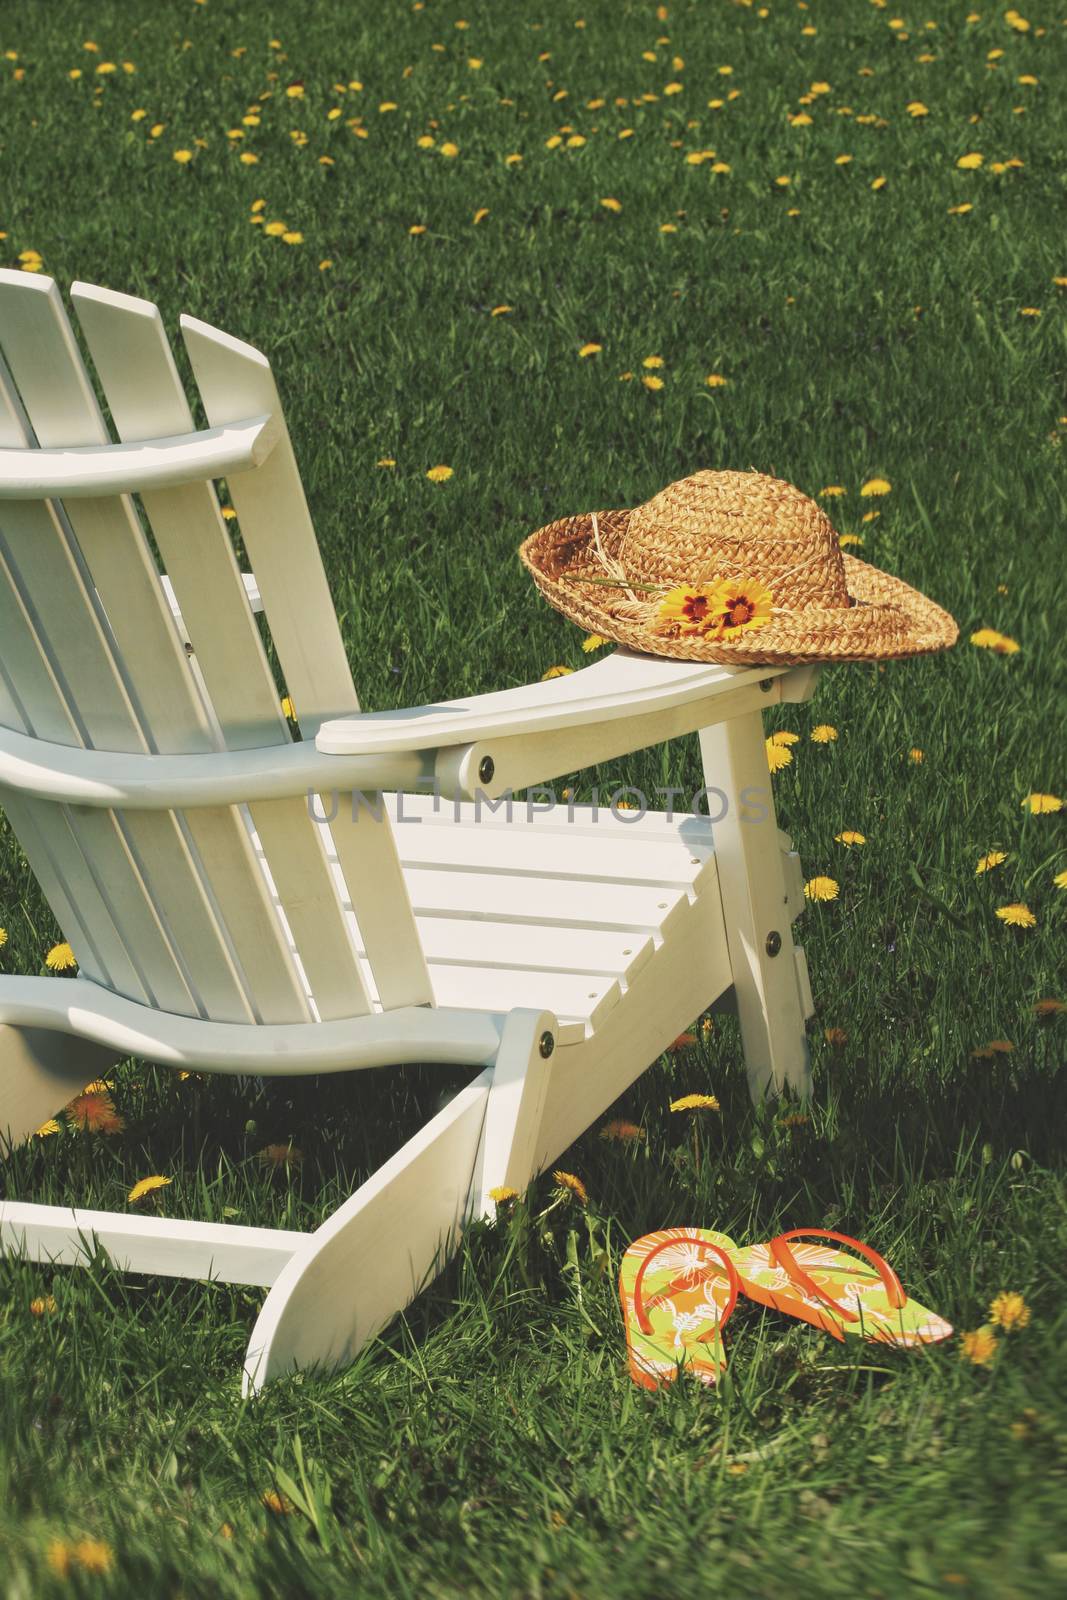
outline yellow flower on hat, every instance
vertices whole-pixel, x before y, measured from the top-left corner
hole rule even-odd
[[[679,585],[662,596],[657,607],[657,615],[662,622],[677,622],[683,633],[688,635],[704,633],[717,625],[718,617],[714,607],[718,586],[713,584],[695,585]]]
[[[721,617],[720,632],[728,640],[745,630],[763,625],[771,621],[772,592],[767,586],[755,579],[730,579],[719,584],[715,594],[715,606]]]

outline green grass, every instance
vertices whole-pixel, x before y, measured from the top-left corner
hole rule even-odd
[[[812,703],[773,714],[802,736],[774,791],[808,874],[832,874],[841,893],[800,922],[815,991],[814,1096],[806,1124],[748,1104],[735,1019],[719,1014],[708,1039],[655,1065],[614,1110],[646,1131],[633,1147],[586,1135],[560,1162],[588,1185],[590,1210],[556,1204],[546,1176],[512,1224],[474,1229],[454,1266],[344,1375],[276,1383],[256,1406],[239,1401],[239,1363],[261,1296],[241,1289],[0,1262],[0,1585],[11,1600],[57,1593],[249,1596],[1049,1595],[1067,1584],[1066,1214],[1062,1018],[1036,1019],[1033,1002],[1063,992],[1065,815],[1024,812],[1029,791],[1063,794],[1064,390],[1064,26],[1043,0],[1021,34],[995,8],[930,1],[914,14],[863,4],[671,5],[665,21],[647,4],[408,6],[77,3],[9,2],[1,18],[0,144],[4,265],[33,249],[62,286],[77,278],[156,299],[172,329],[185,310],[261,347],[274,362],[363,703],[373,709],[525,683],[555,663],[582,666],[581,634],[539,600],[514,554],[527,532],[565,513],[636,505],[690,470],[750,467],[845,496],[826,503],[840,532],[861,534],[866,557],[925,589],[960,620],[961,645],[938,659],[827,671]],[[3,1182],[22,1199],[120,1206],[135,1178],[165,1172],[161,1212],[312,1227],[437,1104],[440,1071],[321,1081],[185,1080],[133,1061],[116,1073],[122,1136],[62,1132],[13,1153]],[[693,1222],[753,1241],[802,1223],[845,1229],[882,1249],[920,1299],[968,1331],[1004,1288],[1023,1292],[1033,1316],[984,1369],[959,1359],[959,1341],[905,1357],[849,1348],[745,1304],[728,1326],[729,1377],[711,1394],[683,1381],[652,1397],[630,1384],[614,1285],[621,1251],[644,1230]],[[0,821],[0,971],[37,972],[58,931],[5,824]],[[682,741],[580,782],[699,785],[696,741]],[[698,1171],[669,1099],[697,1088],[719,1096]],[[48,1544],[91,1535],[111,1547],[110,1575],[51,1571]],[[299,1172],[264,1175],[255,1152],[289,1138],[305,1152]],[[290,246],[248,222],[258,197],[304,241]],[[1019,641],[1009,657],[967,643],[985,625]],[[1019,900],[1038,925],[1014,932],[993,911]],[[584,147],[545,148],[562,123],[587,136]],[[273,1485],[299,1504],[274,1517],[260,1499]],[[261,126],[225,137],[265,92]],[[641,384],[647,355],[663,357],[661,391]],[[817,81],[809,128],[786,120]],[[994,847],[1009,859],[980,878],[974,863]],[[874,475],[893,485],[880,500],[857,492]],[[710,147],[731,171],[684,161]],[[836,744],[808,741],[820,721],[838,727]],[[416,148],[427,129],[460,154]],[[834,842],[843,827],[865,833],[863,850]],[[1006,1037],[1011,1054],[971,1054]]]

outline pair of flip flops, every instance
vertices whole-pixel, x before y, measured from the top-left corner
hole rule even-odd
[[[741,1248],[722,1232],[696,1228],[663,1230],[646,1235],[631,1244],[622,1261],[619,1284],[632,1378],[641,1386],[654,1389],[684,1368],[706,1385],[714,1384],[726,1365],[722,1331],[740,1295],[809,1323],[839,1340],[859,1339],[907,1347],[944,1340],[954,1331],[948,1322],[907,1296],[889,1264],[869,1246],[847,1235],[824,1229],[790,1229],[766,1243]],[[861,1261],[832,1245],[792,1241],[822,1239],[858,1252]]]

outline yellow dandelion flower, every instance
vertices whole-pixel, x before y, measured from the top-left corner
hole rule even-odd
[[[906,112],[914,118],[920,118],[928,115],[928,107],[922,102],[917,100],[908,103],[906,107]]]
[[[318,271],[323,272],[332,269],[334,263],[331,258],[325,258],[318,263]]]
[[[426,225],[417,224],[411,226],[409,229],[409,235],[416,236],[424,234],[427,230]]]
[[[1062,890],[1067,890],[1067,869],[1055,874],[1052,881],[1055,887]]]
[[[77,964],[76,959],[70,944],[64,941],[51,947],[45,957],[45,964],[51,971],[63,971],[73,969]]]
[[[823,744],[835,742],[839,736],[836,727],[826,724],[821,724],[812,729],[809,736],[812,742]]]
[[[450,159],[455,158],[459,153],[459,147],[451,141],[447,141],[440,146],[440,154],[444,157]]]
[[[624,1120],[613,1120],[605,1125],[600,1131],[600,1137],[607,1140],[621,1142],[634,1142],[645,1138],[645,1130],[633,1122]]]
[[[998,1342],[991,1326],[985,1325],[979,1329],[965,1333],[962,1337],[959,1354],[961,1359],[965,1359],[976,1365],[986,1365],[991,1362],[995,1354]]]
[[[173,151],[173,160],[178,163],[183,165],[192,161],[193,157],[193,152],[188,149],[183,148]]]
[[[730,165],[724,161],[718,160],[711,163],[710,171],[714,174],[728,174],[732,171]]]
[[[304,1159],[302,1150],[291,1144],[274,1143],[266,1146],[257,1153],[257,1158],[263,1166],[276,1170],[299,1167]]]
[[[840,154],[835,159],[835,164],[840,166],[851,163],[854,158],[849,154]]]
[[[282,236],[283,242],[289,245],[294,245],[302,243],[304,239],[302,232],[294,230],[286,231]]]
[[[596,633],[590,633],[582,642],[582,649],[584,653],[590,653],[601,648],[610,641],[606,638]]]
[[[264,224],[264,232],[268,235],[274,237],[282,237],[285,233],[289,231],[288,226],[285,222],[278,220],[274,220]]]
[[[705,381],[707,386],[715,388],[723,387],[727,386],[728,380],[722,375],[718,373],[712,373],[707,376]]]
[[[540,681],[545,682],[572,673],[574,669],[568,666],[556,664],[547,669],[542,675]]]
[[[655,391],[663,390],[664,384],[664,380],[656,375],[646,375],[641,380],[643,385],[650,390]]]
[[[7,930],[0,926],[0,949],[7,944],[8,938]]]
[[[662,357],[658,355],[650,355],[643,359],[642,365],[647,369],[663,368],[664,362]]]
[[[978,860],[975,871],[977,876],[983,874],[1002,864],[1007,858],[1006,851],[992,850]]]
[[[172,1178],[160,1175],[152,1175],[137,1181],[130,1190],[128,1194],[128,1202],[135,1203],[147,1195],[172,1184]]]
[[[828,876],[816,876],[806,882],[804,886],[804,894],[807,899],[814,901],[829,901],[838,899],[839,887],[837,882]]]
[[[475,225],[479,224],[484,218],[490,214],[489,208],[484,207],[480,207],[475,212],[472,220]]]
[[[821,489],[819,493],[820,497],[841,497],[847,495],[847,490],[844,486],[838,485],[830,485]]]
[[[948,208],[948,215],[962,215],[970,212],[973,208],[972,203],[966,202]]]
[[[43,1123],[35,1132],[35,1137],[44,1138],[60,1132],[60,1124],[56,1119],[50,1118]]]
[[[1040,317],[1043,314],[1039,308],[1031,307],[1020,308],[1019,315],[1034,318]]]
[[[52,1295],[33,1298],[28,1305],[31,1315],[38,1317],[53,1313],[57,1310],[57,1302]]]
[[[1036,925],[1036,917],[1024,903],[1013,903],[996,908],[995,915],[1009,926],[1023,928],[1030,928]]]
[[[71,80],[75,81],[81,78],[83,75],[82,69],[75,68],[68,71],[68,76]]]
[[[303,84],[299,83],[292,83],[286,89],[286,97],[295,99],[304,97],[305,92]]]
[[[789,121],[792,126],[797,127],[812,126],[813,119],[805,112],[801,112],[789,116]]]
[[[443,464],[438,464],[427,471],[426,476],[431,482],[438,483],[449,480],[454,474],[454,470],[451,466]]]
[[[774,183],[775,181],[776,186],[784,188],[789,186],[791,182],[791,178],[787,175],[782,175],[775,178]]]
[[[502,1206],[518,1198],[518,1191],[505,1185],[500,1185],[489,1190],[490,1197],[497,1206]]]
[[[765,741],[765,746],[769,770],[773,774],[783,769],[793,762],[792,750],[771,738]]]
[[[553,1179],[559,1187],[575,1197],[582,1205],[587,1204],[588,1196],[586,1188],[581,1179],[570,1173],[561,1170],[553,1171]]]
[[[593,342],[589,342],[580,347],[578,353],[580,358],[584,358],[592,356],[601,352],[602,348],[600,344]]]
[[[691,1093],[670,1102],[669,1110],[674,1113],[696,1110],[704,1110],[721,1111],[720,1104],[715,1096],[701,1093]]]
[[[959,169],[968,170],[976,170],[982,166],[984,158],[980,152],[969,152],[958,159],[956,164]]]
[[[879,191],[887,185],[887,179],[884,175],[880,175],[870,182],[872,190]]]
[[[1063,808],[1063,799],[1053,794],[1041,793],[1029,793],[1021,803],[1023,809],[1029,809],[1032,814],[1048,814],[1058,812]]]
[[[864,483],[859,490],[861,497],[881,496],[890,492],[892,487],[889,481],[883,478],[875,477]]]
[[[276,1516],[291,1515],[296,1509],[294,1502],[287,1496],[273,1488],[264,1492],[261,1497],[261,1501],[265,1508]]]
[[[260,159],[258,155],[253,152],[245,151],[240,154],[239,159],[241,163],[247,165],[258,164]]]
[[[395,458],[379,458],[376,463],[377,467],[382,468],[395,468],[396,464]]]
[[[600,204],[603,207],[616,214],[621,212],[622,206],[618,199],[611,197],[601,198]]]
[[[835,840],[842,843],[848,847],[865,845],[867,841],[865,836],[861,833],[855,830],[845,830],[835,836]]]
[[[69,1121],[91,1132],[108,1135],[122,1132],[125,1127],[124,1119],[118,1114],[110,1095],[106,1093],[80,1094],[65,1107],[65,1115]]]
[[[110,1547],[102,1540],[91,1538],[83,1538],[73,1545],[71,1553],[77,1563],[86,1571],[101,1574],[109,1571],[113,1563],[113,1555]]]
[[[490,315],[493,317],[509,314],[515,309],[512,305],[504,304],[492,308]]]
[[[912,763],[917,765],[922,764],[925,758],[924,753],[919,747],[914,747],[909,750],[908,755],[909,759]]]

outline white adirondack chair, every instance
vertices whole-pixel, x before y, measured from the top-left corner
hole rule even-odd
[[[761,708],[811,694],[813,671],[741,670],[638,656],[623,650],[558,680],[394,713],[361,712],[270,367],[261,353],[190,317],[181,326],[209,428],[197,431],[156,307],[141,300],[76,283],[70,297],[119,441],[111,439],[56,285],[45,276],[0,271],[0,804],[79,962],[78,978],[0,977],[0,1133],[20,1141],[114,1061],[129,1056],[206,1072],[293,1075],[432,1061],[483,1070],[323,1224],[310,1234],[2,1201],[0,1250],[64,1264],[84,1262],[95,1240],[119,1269],[270,1286],[247,1349],[245,1393],[296,1367],[341,1365],[403,1308],[454,1247],[466,1218],[491,1212],[494,1186],[522,1189],[588,1127],[695,1017],[733,985],[753,1095],[808,1086],[804,1019],[812,1010],[805,966],[790,925],[803,904],[799,863],[773,817]],[[516,804],[512,820],[480,803],[697,730],[720,818]],[[303,736],[292,741],[254,613],[262,608]],[[213,483],[224,475],[255,575],[239,572]]]

